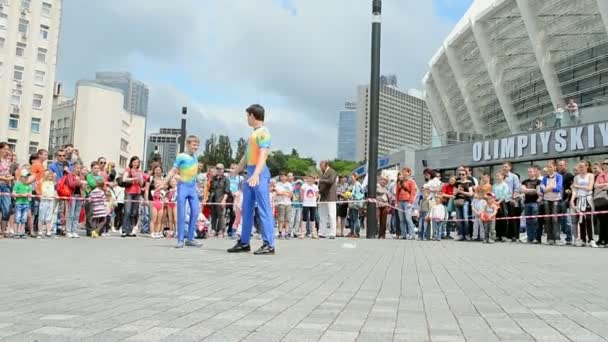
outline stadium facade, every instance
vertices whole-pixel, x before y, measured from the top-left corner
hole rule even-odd
[[[605,120],[608,108],[608,0],[476,0],[448,36],[430,62],[430,69],[423,79],[426,100],[434,123],[443,145],[484,140],[526,132],[553,126],[555,109],[560,106],[565,108],[567,100],[573,98],[579,107],[583,123]]]

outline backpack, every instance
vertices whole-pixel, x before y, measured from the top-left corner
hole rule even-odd
[[[121,175],[116,177],[116,184],[120,187],[125,188],[129,187],[134,183],[131,181],[124,181],[123,179],[123,175]],[[127,172],[126,170],[125,172]]]
[[[61,178],[57,184],[57,192],[58,196],[63,197],[71,197],[73,192],[73,191],[68,185],[67,183],[68,173]]]

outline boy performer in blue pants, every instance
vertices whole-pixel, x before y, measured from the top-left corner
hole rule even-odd
[[[254,208],[256,204],[262,225],[261,230],[263,245],[253,254],[258,255],[275,254],[274,237],[274,220],[271,207],[269,187],[271,174],[266,164],[270,146],[270,133],[264,125],[265,110],[261,105],[253,104],[246,109],[248,123],[254,130],[249,138],[245,154],[237,167],[236,173],[240,173],[246,165],[247,169],[247,178],[243,185],[242,224],[242,230],[241,237],[234,247],[227,249],[229,253],[249,252],[251,250],[250,243],[254,217]]]
[[[197,223],[198,213],[200,212],[199,203],[196,185],[196,177],[198,173],[198,161],[195,155],[199,147],[200,141],[196,136],[190,135],[186,141],[186,152],[178,155],[173,167],[167,175],[166,179],[167,185],[174,176],[178,180],[177,191],[177,243],[176,248],[183,248],[184,246],[195,247],[201,247],[200,243],[194,241],[194,235]],[[190,208],[190,215],[188,225],[188,234],[187,239],[184,244],[184,234],[186,211],[186,203],[188,203]]]

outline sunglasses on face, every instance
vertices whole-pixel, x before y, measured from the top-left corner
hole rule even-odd
[[[608,166],[608,162],[603,162],[604,167],[605,166]]]
[[[65,157],[65,155],[57,155],[58,159],[59,158]]]

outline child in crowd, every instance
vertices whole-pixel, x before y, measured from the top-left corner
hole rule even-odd
[[[208,231],[208,230],[210,223],[209,221],[201,211],[198,215],[197,222],[197,231],[196,236],[199,238],[206,238]]]
[[[41,238],[44,233],[46,237],[51,237],[51,233],[54,207],[55,199],[56,195],[54,174],[50,171],[45,171],[43,177],[41,184],[41,196],[38,214],[38,222],[41,227],[38,233],[38,238]]]
[[[104,190],[105,184],[103,178],[96,179],[96,186],[89,194],[88,200],[90,201],[91,219],[92,228],[91,237],[96,238],[100,236],[100,232],[104,225],[107,214],[106,201],[106,195]]]
[[[484,188],[478,187],[473,200],[472,199],[473,218],[473,232],[472,239],[478,241],[482,241],[485,236],[483,223],[482,218],[482,214],[485,210],[487,205],[485,198],[486,192]]]
[[[491,244],[495,242],[496,236],[496,216],[500,207],[496,200],[496,196],[492,193],[491,193],[486,196],[487,204],[485,210],[481,215],[485,231],[484,242]]]
[[[430,199],[429,200],[430,192],[427,188],[422,191],[422,197],[420,201],[419,208],[419,216],[418,223],[419,227],[418,234],[418,240],[429,240],[431,232],[430,231],[430,223],[429,225],[430,219],[429,214],[431,206]]]
[[[105,205],[107,212],[106,218],[104,223],[104,227],[103,231],[102,236],[108,236],[108,233],[111,229],[111,225],[113,213],[116,206],[116,196],[112,187],[106,187],[105,192],[106,198]]]
[[[301,231],[299,237],[301,239],[305,238],[306,225],[310,224],[311,228],[311,235],[313,239],[318,239],[318,235],[315,226],[316,218],[317,200],[319,196],[319,191],[317,186],[314,182],[314,178],[310,175],[306,177],[306,184],[303,185],[301,191],[303,199],[303,210]]]
[[[166,199],[167,201],[167,210],[169,222],[169,230],[167,234],[167,238],[172,238],[176,232],[177,224],[177,209],[176,205],[177,195],[177,182],[176,178],[172,178],[169,182],[169,188],[167,191]]]
[[[113,188],[114,197],[115,197],[114,219],[112,227],[112,232],[118,232],[121,230],[121,226],[123,221],[123,215],[124,205],[125,191],[124,187],[119,186],[116,184]]]
[[[444,231],[445,221],[447,217],[447,212],[446,208],[443,204],[445,200],[440,196],[436,196],[435,200],[435,204],[432,208],[429,216],[431,220],[431,226],[434,233],[434,237],[435,241],[441,241]]]
[[[163,237],[162,230],[162,222],[164,211],[164,204],[165,200],[166,192],[164,188],[164,182],[157,180],[152,182],[151,186],[153,186],[152,195],[153,200],[151,209],[150,234],[153,239],[161,238]]]
[[[239,185],[239,189],[233,195],[234,199],[233,204],[233,210],[235,214],[235,218],[233,224],[232,231],[237,233],[233,234],[233,238],[240,239],[241,231],[242,204],[243,200],[243,196],[241,188],[242,185]]]
[[[15,199],[15,219],[16,230],[13,237],[22,239],[26,238],[25,229],[30,209],[30,199],[32,192],[31,185],[27,184],[29,173],[28,169],[23,169],[19,178],[15,183],[13,187],[13,195]]]
[[[292,201],[292,205],[290,219],[290,227],[289,232],[294,238],[298,236],[299,229],[302,219],[302,209],[303,211],[302,202],[302,195],[301,190],[303,181],[298,180],[294,183],[293,190]]]

